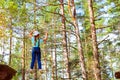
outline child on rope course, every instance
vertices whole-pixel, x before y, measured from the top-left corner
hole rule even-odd
[[[31,39],[32,43],[32,58],[30,67],[30,71],[33,71],[34,65],[37,58],[38,65],[38,69],[41,70],[42,69],[41,60],[41,56],[40,43],[42,43],[44,41],[45,44],[48,37],[48,33],[46,31],[45,34],[45,38],[41,39],[40,37],[40,33],[38,31],[32,30],[29,35]]]

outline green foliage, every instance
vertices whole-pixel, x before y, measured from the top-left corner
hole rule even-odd
[[[103,27],[104,25],[103,24],[105,20],[102,18],[102,19],[95,21],[96,27],[97,29],[98,27],[98,29]]]
[[[5,1],[6,0],[1,0],[0,3],[0,8],[3,8]]]
[[[31,43],[29,37],[28,39],[28,35],[31,29],[38,29],[38,31],[40,31],[42,39],[44,36],[44,32],[48,30],[48,37],[47,44],[45,45],[41,44],[42,56],[42,62],[44,62],[46,58],[48,60],[46,61],[48,72],[43,74],[43,75],[50,74],[52,73],[53,59],[52,61],[53,57],[52,54],[55,53],[55,49],[56,47],[57,63],[57,67],[58,73],[57,77],[62,78],[63,74],[62,75],[60,71],[64,71],[63,51],[62,38],[63,40],[62,33],[63,29],[61,29],[61,16],[58,14],[62,13],[60,11],[60,4],[58,0],[49,0],[43,1],[43,5],[38,5],[41,3],[36,2],[36,8],[34,11],[34,0],[1,0],[0,3],[0,38],[4,40],[4,45],[8,48],[5,48],[5,52],[8,53],[10,48],[9,37],[10,39],[10,33],[13,33],[12,40],[12,61],[11,66],[18,72],[14,78],[14,80],[16,80],[21,77],[21,67],[22,61],[21,63],[22,57],[21,59],[22,53],[22,49],[24,49],[20,46],[23,45],[23,31],[25,28],[25,48],[26,62],[25,66],[27,70],[29,67],[31,56]],[[105,0],[105,2],[100,0],[95,0],[93,5],[94,7],[95,23],[96,31],[96,35],[98,39],[98,43],[104,37],[110,33],[116,34],[117,38],[112,41],[110,40],[112,39],[107,39],[103,40],[103,42],[99,44],[99,51],[102,77],[103,80],[108,80],[112,79],[114,75],[110,75],[115,71],[113,70],[119,69],[119,66],[115,63],[119,63],[120,59],[118,55],[119,55],[119,51],[118,51],[120,44],[119,39],[119,26],[120,22],[119,18],[120,14],[120,7],[118,6],[120,2],[120,0]],[[89,17],[88,3],[87,0],[75,0],[75,5],[80,6],[81,10],[82,8],[83,14],[79,16],[81,17],[77,17],[78,21],[78,23],[82,23],[83,29],[81,33],[80,32],[82,46],[85,59],[86,67],[88,71],[88,75],[90,78],[92,80],[93,76],[91,72],[93,67],[92,66],[92,61],[93,55],[92,51],[91,32]],[[79,57],[76,39],[73,41],[71,40],[75,37],[70,37],[71,42],[67,44],[70,49],[69,52],[70,52],[69,59],[69,65],[71,69],[71,75],[77,79],[81,77],[81,68],[78,63],[79,63]],[[73,35],[74,34],[71,34],[75,32],[75,28],[69,23],[70,22],[74,23],[72,21],[69,15],[67,3],[65,1],[65,9],[64,7],[65,13],[65,17],[68,22],[66,20],[66,25],[67,31],[69,31],[70,33],[67,32],[67,36]],[[102,8],[103,10],[105,6],[110,6],[113,2],[116,6],[111,6],[108,10],[104,11],[106,10],[101,11]],[[105,26],[104,24],[105,20],[108,19],[107,17],[110,17],[109,18],[108,23],[107,21]],[[3,40],[0,40],[1,44],[0,45],[3,44]],[[3,46],[0,46],[0,49],[3,49]],[[2,63],[6,62],[4,58]],[[102,16],[106,14],[108,14],[108,16]],[[0,55],[0,59],[2,59],[2,55]],[[32,79],[33,75],[29,77]],[[34,19],[36,23],[36,25],[35,26]],[[47,78],[52,78],[48,76]],[[36,16],[35,20],[34,16]],[[45,51],[46,49],[46,53],[45,55]],[[33,12],[36,11],[35,13]],[[12,28],[9,27],[11,26]]]
[[[19,16],[22,18],[19,18],[20,23],[19,26],[21,23],[21,26],[24,25],[25,21],[26,23],[28,19],[27,14],[26,4],[22,4],[24,5],[20,7],[22,8],[19,9]]]
[[[51,21],[53,13],[56,12],[57,8],[58,10],[58,6],[47,6],[49,7],[45,7],[43,8],[44,12],[43,10],[44,17],[43,20],[47,23],[49,23]],[[50,17],[50,15],[51,15],[51,16]]]
[[[113,30],[112,27],[109,27],[105,29],[107,33],[113,32],[111,31]]]
[[[6,2],[6,7],[9,11],[9,13],[13,15],[14,13],[14,17],[17,13],[18,11],[18,6],[15,2],[11,1],[10,2]]]
[[[116,46],[120,46],[120,42],[117,42]]]

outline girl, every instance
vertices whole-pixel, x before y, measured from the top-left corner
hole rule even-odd
[[[40,43],[44,41],[45,44],[48,37],[48,33],[46,31],[45,36],[45,38],[41,39],[40,37],[40,33],[38,31],[32,30],[29,35],[30,35],[30,36],[32,43],[32,56],[31,65],[30,66],[31,70],[33,70],[36,59],[37,59],[38,64],[38,68],[39,70],[42,69],[41,62],[41,54],[40,47]]]

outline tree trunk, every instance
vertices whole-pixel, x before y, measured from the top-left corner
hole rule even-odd
[[[1,49],[2,53],[2,57],[1,61],[4,61],[5,51],[5,45],[4,47],[5,43],[5,38],[3,38],[3,39],[2,43],[3,41],[2,46],[2,51]]]
[[[22,59],[22,80],[25,80],[25,47],[26,49],[25,44],[25,28],[24,26],[23,37],[23,46]]]
[[[34,28],[36,28],[36,0],[34,0]],[[35,62],[35,68],[34,66],[35,69],[34,80],[37,80],[37,59]]]
[[[54,40],[53,39],[54,46],[52,54],[53,58],[52,56],[53,62],[52,70],[53,74],[52,72],[53,76],[52,74],[52,80],[58,80],[57,77],[57,61],[56,48],[56,32],[55,31],[53,32],[54,36],[53,38]],[[53,29],[56,29],[54,24],[53,27]],[[53,25],[55,22],[53,19],[53,21]]]
[[[10,44],[9,57],[9,65],[11,65],[11,57],[12,45],[12,16],[10,19],[11,22],[10,27]]]
[[[56,34],[54,34],[54,44],[55,42],[54,47],[55,50],[54,53],[55,51],[54,56],[54,62],[55,74],[55,80],[59,80],[57,78],[57,57],[56,53],[57,55],[56,50]]]
[[[81,66],[82,74],[83,80],[88,80],[87,75],[85,63],[84,56],[82,48],[82,43],[81,42],[79,29],[77,20],[76,15],[76,10],[74,2],[74,0],[70,1],[71,0],[68,0],[68,7],[70,15],[72,18],[74,24],[76,36],[78,45],[79,61],[80,60],[79,62]],[[71,8],[71,7],[72,7],[73,8]],[[72,12],[71,10],[72,9]]]
[[[47,55],[46,46],[45,45],[43,46],[44,50],[43,51],[44,61],[45,73],[45,80],[47,80],[48,74],[47,76],[48,71],[47,66]]]
[[[66,28],[65,21],[64,8],[64,0],[60,0],[61,6],[60,4],[61,8],[61,13],[62,17],[61,15],[62,19],[62,23],[63,35],[63,53],[65,65],[64,66],[66,67],[65,72],[65,77],[67,78],[64,78],[70,80],[71,76],[70,78],[70,70],[69,61],[68,52],[67,45],[67,41]]]
[[[101,76],[100,65],[99,59],[98,48],[97,41],[96,32],[95,23],[94,14],[93,7],[92,3],[93,5],[92,0],[88,0],[88,5],[90,18],[91,30],[92,40],[93,54],[94,64],[93,62],[94,66],[93,68],[94,72],[94,75],[96,80],[101,80]]]

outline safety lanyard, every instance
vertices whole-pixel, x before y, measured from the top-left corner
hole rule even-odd
[[[36,41],[34,36],[34,45],[35,47],[37,42],[38,44],[38,48],[40,45],[40,39],[39,37]]]

